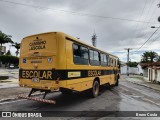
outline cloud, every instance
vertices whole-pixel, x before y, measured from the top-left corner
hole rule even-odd
[[[121,59],[126,61],[126,52],[123,48],[135,48],[135,50],[140,47],[155,30],[150,28],[151,25],[156,25],[158,24],[144,23],[124,20],[112,19],[113,18],[120,18],[136,20],[143,21],[149,21],[153,23],[157,23],[157,18],[159,15],[160,11],[157,7],[158,1],[154,1],[151,7],[151,1],[147,2],[143,13],[141,17],[141,15],[145,2],[145,0],[109,0],[97,0],[99,1],[87,0],[84,1],[80,0],[36,0],[13,0],[18,4],[7,3],[9,2],[0,1],[0,22],[1,30],[7,34],[12,35],[14,41],[20,42],[22,38],[26,36],[43,32],[54,31],[61,31],[73,36],[74,37],[79,37],[83,41],[91,45],[91,37],[95,31],[97,35],[97,47],[101,49],[118,55]],[[159,46],[159,42],[153,42],[149,48],[143,48],[140,50],[151,50],[153,49],[158,50]],[[141,53],[139,54],[133,54],[134,58],[138,61],[141,57]],[[107,19],[99,16],[112,17]],[[13,53],[16,51],[12,48]],[[125,52],[123,53],[115,53],[117,52]],[[22,3],[25,5],[19,4],[17,3]],[[158,31],[157,34],[158,35],[160,31]],[[30,7],[26,5],[31,5]]]

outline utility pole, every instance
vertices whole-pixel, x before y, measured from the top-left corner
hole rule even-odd
[[[127,56],[127,76],[129,76],[129,64],[128,66],[129,62],[129,51],[133,49],[131,48],[125,48],[125,51],[126,49],[128,53]]]

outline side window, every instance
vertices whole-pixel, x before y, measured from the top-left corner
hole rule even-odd
[[[88,59],[88,49],[85,47],[80,47],[81,49],[80,48],[81,53],[81,57],[85,59]]]
[[[115,65],[115,59],[113,59],[113,68]]]
[[[107,62],[107,57],[108,56],[104,55],[104,62],[108,63]]]
[[[80,57],[81,56],[79,46],[75,44],[73,44],[73,53],[74,57]]]
[[[117,60],[115,58],[115,68],[117,65]]]
[[[107,59],[106,63],[107,61],[107,67],[109,64],[109,55],[106,55],[106,61]]]
[[[99,66],[100,65],[99,52],[93,50],[89,50],[90,52],[90,64],[92,65]]]
[[[89,50],[90,54],[90,60],[94,60],[94,51],[93,50]]]
[[[99,61],[99,53],[96,51],[94,51],[94,60]]]
[[[107,66],[107,56],[105,54],[101,54],[101,65],[103,66]]]
[[[73,59],[75,64],[77,64],[88,65],[89,61],[88,56],[88,49],[85,47],[75,44],[73,44]]]
[[[113,59],[111,58],[109,58],[109,65],[112,66],[113,66]]]

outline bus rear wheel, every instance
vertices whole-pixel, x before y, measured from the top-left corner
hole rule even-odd
[[[119,78],[117,76],[115,86],[118,86],[119,84]]]
[[[99,95],[99,88],[100,86],[98,81],[94,81],[93,86],[91,90],[91,97],[95,98],[96,97]]]
[[[70,90],[61,88],[60,90],[62,94],[72,94],[72,91]]]

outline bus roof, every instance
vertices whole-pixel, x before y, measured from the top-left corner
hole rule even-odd
[[[30,37],[36,36],[39,35],[47,34],[54,33],[61,35],[68,38],[72,40],[80,43],[92,48],[102,52],[108,54],[113,57],[118,58],[118,57],[112,54],[105,51],[99,49],[84,42],[79,39],[78,39],[67,34],[62,32],[48,32],[44,33],[36,34],[24,37],[23,39]]]

